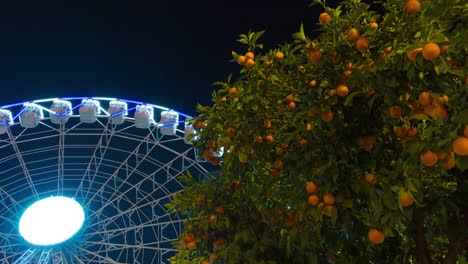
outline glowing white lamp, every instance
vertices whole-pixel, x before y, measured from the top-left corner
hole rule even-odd
[[[80,204],[73,199],[61,196],[44,198],[36,202],[26,209],[19,222],[19,233],[26,241],[34,245],[45,246],[55,245],[66,241],[76,234],[82,227],[84,220],[84,211]]]

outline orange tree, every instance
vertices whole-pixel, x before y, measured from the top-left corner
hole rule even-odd
[[[240,64],[240,75],[217,84],[221,88],[213,93],[213,106],[198,106],[199,115],[192,121],[197,130],[196,148],[205,159],[220,167],[219,171],[202,181],[186,176],[187,188],[166,206],[187,216],[183,235],[175,246],[179,251],[170,261],[177,263],[364,263],[466,263],[468,234],[468,85],[467,29],[468,7],[464,0],[392,0],[375,2],[378,12],[372,11],[369,5],[357,0],[345,0],[336,8],[329,7],[319,0],[313,2],[325,9],[319,18],[321,33],[313,39],[306,35],[302,27],[291,43],[263,52],[258,40],[263,32],[249,32],[238,39],[247,46],[241,54],[233,52],[233,61]]]

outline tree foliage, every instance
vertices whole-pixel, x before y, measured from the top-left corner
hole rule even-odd
[[[373,5],[378,11],[372,11],[369,5],[358,0],[346,0],[333,9],[319,0],[312,3],[325,9],[319,19],[320,34],[314,39],[306,35],[302,25],[292,42],[261,53],[258,41],[263,32],[251,32],[240,36],[239,41],[247,46],[245,53],[233,52],[233,61],[241,64],[240,76],[216,83],[220,88],[213,93],[213,106],[198,106],[199,115],[192,121],[197,130],[196,148],[210,163],[221,164],[219,171],[203,181],[186,176],[187,188],[167,206],[187,216],[183,235],[174,246],[180,251],[170,260],[174,263],[453,263],[466,263],[468,234],[468,124],[468,31],[466,26],[468,7],[464,0],[405,1],[401,0],[375,1]]]

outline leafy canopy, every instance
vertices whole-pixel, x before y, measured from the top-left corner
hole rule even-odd
[[[463,0],[404,1],[400,0],[374,1],[379,11],[372,11],[369,5],[358,0],[345,0],[336,8],[329,7],[319,0],[312,3],[325,9],[318,19],[321,33],[315,38],[309,38],[302,25],[291,43],[263,52],[259,39],[264,32],[251,32],[241,35],[239,41],[247,46],[244,52],[233,52],[233,62],[241,63],[239,76],[217,84],[221,88],[213,93],[213,106],[198,106],[199,115],[192,121],[197,130],[196,149],[207,161],[220,166],[220,170],[207,180],[198,181],[186,176],[187,188],[167,206],[187,216],[183,235],[174,246],[180,251],[170,260],[174,263],[366,263],[426,263],[437,262],[454,263],[467,257],[468,189],[468,84],[467,29],[468,7]]]

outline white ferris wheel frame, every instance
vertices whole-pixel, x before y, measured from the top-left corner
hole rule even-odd
[[[168,212],[164,205],[177,193],[184,189],[178,180],[178,176],[189,171],[193,174],[207,175],[206,162],[199,157],[187,136],[194,133],[187,120],[190,116],[161,106],[123,99],[100,97],[69,97],[44,99],[8,105],[0,106],[0,188],[0,263],[54,263],[164,263],[175,251],[172,246],[180,235],[184,219],[174,212]],[[85,223],[81,231],[67,242],[51,247],[39,247],[30,245],[21,238],[17,229],[18,218],[28,205],[39,199],[56,195],[71,196],[83,205],[86,215]],[[30,127],[21,121],[22,115],[31,105],[46,114],[37,115],[37,127]],[[85,103],[96,102],[95,122],[84,122],[81,110]],[[143,108],[149,127],[136,127]],[[60,112],[54,106],[61,102],[68,106],[68,110]],[[122,111],[110,111],[113,104],[126,105]],[[167,120],[162,114],[176,114],[177,119]],[[155,121],[157,115],[161,115],[159,121]]]

